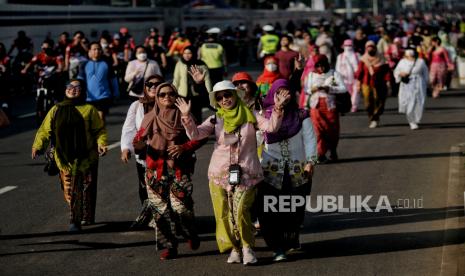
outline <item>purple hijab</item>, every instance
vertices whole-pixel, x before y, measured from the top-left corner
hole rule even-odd
[[[291,92],[291,100],[284,108],[284,113],[281,126],[279,130],[275,133],[271,133],[265,132],[265,139],[266,143],[271,144],[279,142],[292,137],[298,133],[302,127],[302,121],[309,116],[307,111],[298,108],[298,107],[295,95]],[[278,90],[282,87],[289,89],[289,82],[285,79],[279,79],[274,81],[263,102],[263,106],[265,111],[265,118],[270,119],[275,103],[274,102],[274,97]]]

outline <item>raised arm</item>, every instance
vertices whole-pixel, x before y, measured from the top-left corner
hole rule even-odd
[[[283,111],[275,109],[272,113],[271,117],[268,119],[258,113],[258,112],[254,111],[257,121],[257,126],[259,130],[270,133],[274,133],[274,132],[278,131],[281,125],[283,115]]]
[[[178,98],[176,101],[176,105],[182,113],[182,123],[185,129],[186,129],[186,133],[190,140],[201,140],[205,138],[214,133],[215,125],[211,122],[214,116],[211,116],[204,121],[201,125],[197,126],[190,112],[191,108],[191,101],[187,102],[182,98]]]
[[[267,119],[258,112],[257,111],[253,112],[256,117],[257,121],[257,125],[259,129],[266,132],[271,133],[278,131],[281,125],[282,120],[283,116],[283,103],[289,100],[290,96],[289,91],[280,93],[276,93],[274,97],[275,106],[274,107],[270,119]]]

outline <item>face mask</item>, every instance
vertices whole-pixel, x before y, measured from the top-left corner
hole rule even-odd
[[[344,49],[345,52],[349,52],[353,51],[353,48],[349,46],[345,46]]]
[[[136,58],[140,61],[145,61],[147,58],[147,54],[145,53],[140,53],[136,55]]]
[[[375,56],[376,55],[376,51],[375,50],[372,50],[368,51],[368,54],[371,56]]]
[[[101,43],[101,47],[104,49],[106,49],[108,46],[108,44],[106,43]]]
[[[415,52],[416,51],[412,50],[408,49],[410,50],[406,50],[405,55],[412,58],[415,57]]]
[[[53,55],[53,50],[50,48],[46,48],[44,49],[43,49],[46,55],[50,56]]]
[[[275,72],[277,69],[277,65],[272,63],[271,64],[267,64],[266,67],[267,70],[271,72]]]

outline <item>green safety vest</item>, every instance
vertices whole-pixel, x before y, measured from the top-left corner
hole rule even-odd
[[[277,50],[279,42],[279,38],[277,35],[271,34],[266,34],[262,36],[261,35],[260,42],[261,40],[262,49],[265,54],[274,54]]]
[[[221,44],[215,43],[207,43],[209,42],[202,44],[201,48],[200,49],[201,59],[207,66],[210,69],[222,68],[223,66],[223,56],[224,50]]]

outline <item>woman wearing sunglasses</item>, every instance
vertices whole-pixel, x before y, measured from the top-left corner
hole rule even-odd
[[[148,77],[145,83],[143,96],[138,100],[133,102],[130,106],[122,129],[121,140],[121,161],[127,164],[132,154],[135,154],[136,165],[138,177],[139,197],[142,205],[147,198],[147,194],[145,180],[145,168],[146,166],[144,152],[140,155],[136,153],[133,144],[134,136],[135,138],[137,132],[140,128],[144,115],[151,111],[155,103],[156,89],[159,85],[165,81],[163,77],[159,75],[153,75]],[[152,216],[147,216],[148,218]]]
[[[99,117],[97,109],[92,105],[86,103],[86,86],[84,82],[73,78],[66,88],[64,100],[51,108],[37,132],[32,148],[32,160],[46,150],[49,144],[54,148],[53,153],[59,172],[61,186],[70,209],[70,219],[69,232],[77,232],[81,230],[81,220],[91,212],[96,199],[92,197],[92,191],[93,177],[92,171],[98,162],[99,155],[103,156],[107,151],[107,134],[103,120]]]
[[[181,112],[175,105],[178,96],[176,88],[171,83],[162,83],[157,88],[155,94],[155,103],[153,109],[144,116],[139,130],[134,140],[135,144],[142,142],[147,145],[146,158],[146,171],[145,175],[148,198],[157,227],[158,239],[157,244],[160,249],[164,249],[160,256],[161,260],[176,258],[178,253],[177,249],[178,241],[176,237],[177,230],[181,230],[182,234],[188,242],[191,249],[196,250],[201,245],[194,224],[194,216],[192,194],[193,189],[191,178],[196,160],[193,152],[207,141],[190,141],[181,122]]]
[[[216,113],[201,124],[197,126],[191,113],[191,103],[186,103],[184,99],[177,99],[177,105],[183,116],[183,124],[190,139],[204,139],[215,133],[216,141],[208,171],[209,183],[216,223],[216,238],[220,253],[231,251],[227,263],[241,263],[241,254],[243,265],[253,264],[257,262],[253,249],[254,245],[254,227],[251,220],[250,209],[254,201],[256,192],[255,186],[263,180],[263,173],[257,154],[256,129],[271,132],[278,130],[281,123],[283,103],[288,99],[289,93],[278,94],[274,99],[276,103],[269,120],[257,113],[253,113],[238,96],[234,84],[229,81],[223,81],[216,84],[209,96],[211,106],[217,109]]]

